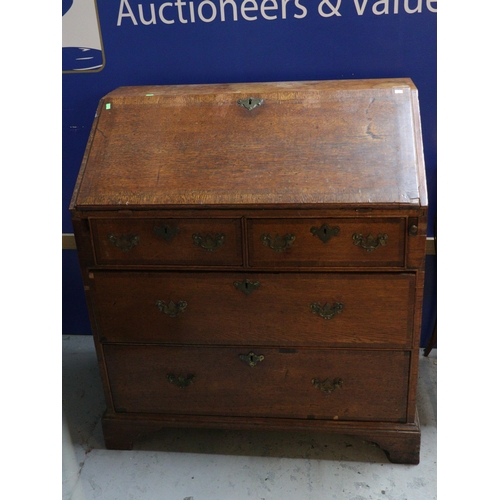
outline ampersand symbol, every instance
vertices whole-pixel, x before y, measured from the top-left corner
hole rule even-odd
[[[323,17],[340,16],[339,10],[342,0],[337,0],[337,1],[335,8],[330,1],[331,0],[322,0],[318,7],[318,11],[321,16]],[[330,12],[324,12],[324,7],[327,5],[330,10]]]

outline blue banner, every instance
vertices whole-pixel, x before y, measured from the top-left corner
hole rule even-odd
[[[419,90],[425,159],[427,171],[431,221],[435,212],[437,154],[436,119],[436,62],[437,0],[170,0],[63,0],[63,58],[63,204],[62,208],[63,232],[72,233],[72,227],[68,207],[99,98],[118,86],[129,85],[174,84],[405,77],[412,78]]]

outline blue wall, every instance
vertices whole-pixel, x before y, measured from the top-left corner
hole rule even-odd
[[[63,0],[63,188],[62,227],[64,233],[73,233],[68,206],[98,102],[104,94],[121,85],[171,84],[402,77],[411,77],[419,90],[423,136],[430,205],[430,221],[434,216],[436,205],[437,139],[436,134],[436,18],[437,2],[432,0],[174,0],[167,2],[160,0],[107,0]],[[75,252],[66,249],[63,253],[63,334],[90,334]],[[435,314],[435,259],[429,258],[425,300],[423,342],[429,336]],[[86,32],[94,35],[85,37]]]

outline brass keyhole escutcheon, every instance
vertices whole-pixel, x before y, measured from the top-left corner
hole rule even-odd
[[[246,295],[248,295],[255,290],[260,286],[260,281],[252,282],[246,278],[243,282],[240,282],[236,281],[233,283],[236,289],[242,292]]]
[[[169,227],[171,226],[164,224],[166,225],[157,226],[153,227],[153,232],[158,236],[163,239],[163,240],[168,241],[172,240],[174,236],[176,236],[179,232],[179,228],[174,226],[175,227]]]
[[[245,107],[248,111],[250,111],[260,106],[264,103],[264,99],[258,98],[251,97],[244,99],[240,99],[237,101],[238,105]]]
[[[251,352],[246,355],[242,354],[239,355],[240,360],[241,360],[246,363],[251,367],[255,367],[258,363],[263,361],[265,356],[261,355],[257,355],[253,352]]]
[[[338,226],[332,227],[325,223],[320,227],[313,227],[309,230],[313,235],[318,237],[323,243],[327,243],[331,238],[338,235],[340,231],[340,229]]]

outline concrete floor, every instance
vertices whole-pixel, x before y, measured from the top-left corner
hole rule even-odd
[[[131,451],[105,450],[100,421],[105,405],[92,338],[88,336],[67,336],[63,338],[62,372],[63,388],[63,500],[237,500],[241,499],[274,500],[338,499],[345,500],[429,500],[437,498],[436,456],[437,406],[436,399],[437,351],[433,350],[428,358],[421,356],[420,367],[418,405],[422,431],[421,460],[418,466],[391,464],[379,447],[355,437],[310,433],[243,431],[191,430],[167,429],[142,438]]]

